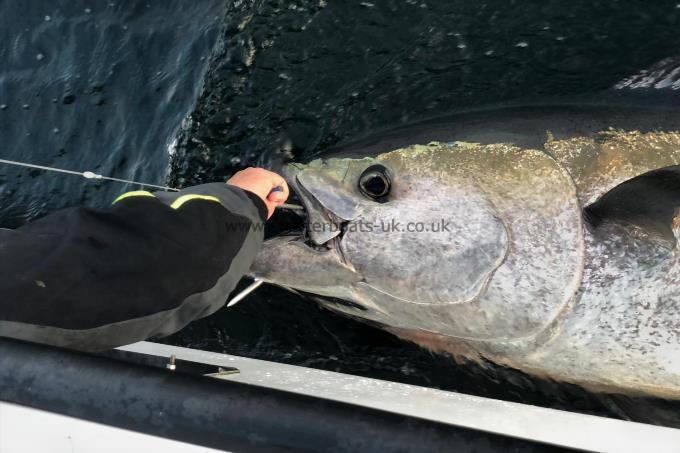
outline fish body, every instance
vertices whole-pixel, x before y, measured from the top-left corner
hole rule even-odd
[[[307,210],[304,234],[276,237],[267,242],[252,267],[252,274],[265,281],[312,294],[328,308],[381,327],[432,350],[470,360],[494,362],[540,376],[602,390],[680,398],[680,118],[677,108],[563,105],[516,107],[466,114],[389,132],[345,147],[334,156],[287,166],[283,172]]]

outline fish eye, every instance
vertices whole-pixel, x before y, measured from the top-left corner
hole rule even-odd
[[[391,179],[387,170],[388,169],[381,165],[374,165],[369,167],[363,172],[359,178],[358,187],[361,193],[366,196],[377,201],[385,201],[384,198],[389,194],[391,186]]]

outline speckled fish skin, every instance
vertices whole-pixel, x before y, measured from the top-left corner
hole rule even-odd
[[[369,156],[321,159],[287,167],[284,172],[294,190],[300,194],[312,222],[343,225],[344,233],[307,233],[319,247],[310,247],[297,238],[281,237],[266,242],[251,271],[267,282],[352,302],[346,305],[320,299],[327,308],[375,323],[396,334],[431,349],[471,360],[485,359],[540,376],[573,383],[597,390],[680,398],[680,248],[676,244],[680,235],[680,215],[669,228],[675,236],[669,239],[638,225],[607,218],[595,227],[588,223],[583,210],[614,188],[639,175],[680,164],[680,116],[668,109],[656,114],[665,121],[663,127],[635,127],[608,120],[598,106],[595,120],[582,121],[589,126],[567,133],[566,129],[511,135],[492,127],[493,133],[469,132],[480,141],[426,142],[427,135],[412,134],[420,143]],[[378,163],[390,172],[392,187],[387,201],[381,204],[362,195],[357,186],[362,171]],[[433,225],[443,219],[451,231],[398,232],[374,226],[393,222]],[[634,114],[616,109],[617,114],[634,124]],[[643,122],[654,120],[643,110],[633,109]],[[507,128],[519,122],[516,111],[508,117]],[[441,125],[429,136],[442,140]],[[575,117],[571,106],[565,115]],[[360,225],[374,225],[370,232]]]

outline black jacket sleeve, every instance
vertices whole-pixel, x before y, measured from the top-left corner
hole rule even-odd
[[[250,266],[262,243],[266,206],[256,195],[221,182],[188,188],[178,193],[136,191],[122,196],[108,209],[99,210],[76,208],[59,211],[15,230],[0,230],[0,335],[88,351],[103,350],[156,336],[170,335],[195,319],[209,315],[224,305],[228,295]]]

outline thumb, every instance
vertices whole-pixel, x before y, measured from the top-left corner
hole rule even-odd
[[[270,201],[268,198],[266,201],[265,199],[265,204],[267,208],[268,213],[267,215],[267,219],[271,218],[275,211],[277,205],[281,204],[279,203]]]

